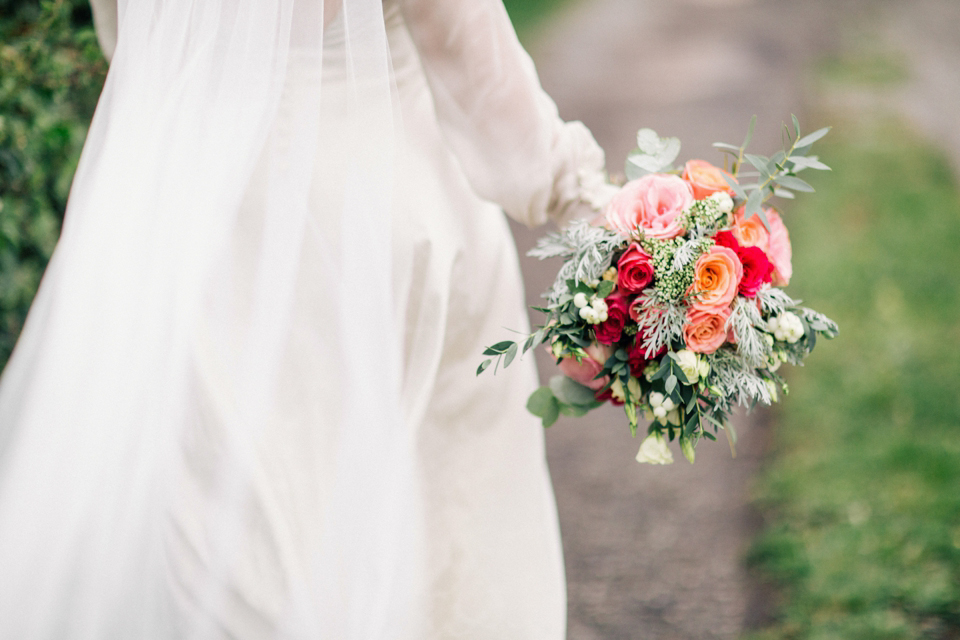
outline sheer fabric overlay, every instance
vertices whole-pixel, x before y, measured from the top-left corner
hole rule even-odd
[[[522,400],[535,383],[532,362],[514,366],[510,378],[477,382],[470,375],[486,331],[525,326],[516,259],[503,220],[476,193],[528,224],[565,219],[580,210],[578,177],[603,171],[603,155],[582,124],[562,122],[516,38],[499,0],[167,0],[104,0],[95,4],[100,30],[118,29],[111,67],[72,188],[63,233],[0,388],[0,637],[49,639],[526,637],[559,640],[563,635],[563,586],[557,525],[537,422],[523,415]],[[410,205],[438,182],[425,222],[408,223]],[[472,535],[483,550],[464,562],[454,539]],[[459,205],[483,220],[450,225]],[[420,224],[427,237],[405,231]]]

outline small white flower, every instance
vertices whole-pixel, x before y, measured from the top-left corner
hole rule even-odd
[[[639,380],[636,378],[631,376],[628,381],[627,388],[632,398],[637,399],[641,394],[641,389]]]
[[[708,196],[708,199],[714,200],[719,210],[723,213],[728,214],[732,212],[734,203],[730,195],[723,191],[719,191]]]
[[[657,433],[652,433],[643,442],[635,459],[640,463],[659,464],[661,465],[673,463],[673,456],[665,440],[661,434]]]
[[[767,364],[767,369],[772,372],[776,372],[780,367],[783,362],[778,352],[770,353]]]
[[[765,333],[764,332],[763,337],[768,347],[772,348],[774,344],[775,341],[772,335]]]
[[[588,301],[587,297],[584,293],[580,292],[575,295],[573,299],[574,305],[579,309],[581,309],[588,305]]]
[[[785,312],[779,316],[772,318],[768,321],[768,327],[776,339],[790,343],[795,343],[803,337],[804,333],[802,322],[798,316],[790,312]]]
[[[644,377],[648,382],[652,382],[654,376],[658,370],[660,365],[657,361],[648,363],[643,372]]]
[[[709,374],[712,368],[706,358],[701,357],[698,364],[698,373],[701,378],[706,379]]]
[[[677,364],[691,383],[696,383],[699,377],[699,369],[700,357],[695,353],[687,349],[683,349],[674,353]]]

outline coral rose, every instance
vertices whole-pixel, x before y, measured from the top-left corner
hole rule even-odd
[[[610,228],[626,237],[638,232],[650,238],[669,239],[680,235],[684,230],[680,224],[681,214],[694,202],[693,191],[689,184],[677,176],[664,174],[649,174],[641,178],[627,183],[613,198],[607,206],[606,219]]]
[[[682,178],[690,184],[695,198],[701,200],[716,192],[724,192],[732,197],[736,194],[724,179],[724,174],[736,184],[736,179],[729,173],[703,160],[689,160],[684,167]]]
[[[699,258],[695,265],[694,281],[690,288],[689,293],[698,295],[692,306],[700,310],[715,311],[728,306],[737,294],[739,285],[743,275],[743,268],[737,253],[728,247],[716,246]]]
[[[735,212],[733,234],[741,246],[756,246],[765,252],[768,252],[769,240],[769,232],[758,214],[745,219],[744,207],[742,207]],[[770,210],[765,210],[766,214]]]
[[[688,311],[683,332],[687,348],[692,351],[706,354],[713,353],[726,342],[728,333],[726,327],[726,323],[732,311],[727,307],[713,312],[692,308]]]
[[[772,280],[775,286],[787,286],[792,276],[792,249],[788,232],[779,214],[770,208],[765,210],[770,226],[769,241],[766,253],[774,268]]]
[[[640,293],[652,282],[654,275],[654,270],[651,257],[638,244],[632,243],[620,258],[617,265],[618,283],[619,289],[625,293],[636,294]]]
[[[611,345],[617,342],[620,338],[628,316],[628,300],[622,293],[616,292],[605,299],[607,306],[607,320],[600,323],[595,326],[595,333],[597,341],[606,345]]]
[[[564,358],[559,364],[559,368],[562,373],[580,384],[596,391],[604,387],[609,381],[609,375],[596,379],[597,375],[602,371],[604,365],[613,352],[612,347],[610,347],[594,343],[585,349],[587,355],[579,362],[572,356]]]

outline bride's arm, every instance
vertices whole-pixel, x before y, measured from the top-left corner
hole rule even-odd
[[[551,98],[542,90],[533,63],[519,43],[501,0],[401,0],[403,15],[418,50],[432,93],[442,130],[475,190],[482,196],[501,205],[510,216],[531,226],[545,222],[550,217],[560,222],[580,208],[578,173],[597,180],[604,167],[604,154],[586,128],[579,122],[563,123]]]

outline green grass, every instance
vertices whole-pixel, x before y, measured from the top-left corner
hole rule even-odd
[[[775,452],[757,487],[757,498],[768,525],[750,551],[750,564],[781,586],[777,623],[753,638],[829,639],[960,638],[960,285],[960,195],[945,157],[895,124],[848,124],[820,151],[835,172],[817,176],[818,193],[798,202],[787,216],[795,251],[795,278],[790,291],[839,322],[841,334],[834,342],[823,342],[804,368],[791,375],[791,392],[778,415]]]

